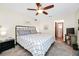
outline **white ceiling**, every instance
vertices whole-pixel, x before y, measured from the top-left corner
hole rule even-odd
[[[5,3],[7,4],[3,3],[5,4],[0,4],[0,7],[3,7],[9,10],[11,10],[15,12],[23,14],[32,18],[34,18],[45,17],[46,18],[50,16],[60,16],[61,14],[61,16],[74,13],[79,9],[79,3],[50,3],[53,4],[54,4],[54,8],[48,10],[46,11],[50,14],[47,15],[41,14],[37,16],[35,14],[37,13],[34,11],[30,11],[26,9],[29,8],[36,8],[36,7],[35,3]],[[42,5],[43,7],[47,5],[50,5],[49,3],[45,4],[47,3],[44,4],[43,2]]]

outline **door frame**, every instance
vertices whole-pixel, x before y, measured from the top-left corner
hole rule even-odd
[[[63,34],[64,29],[63,31],[64,25],[64,21],[56,21],[55,24],[55,39],[57,40],[58,39],[57,36],[57,30],[58,32],[57,26],[58,22],[60,24],[61,22],[62,26],[62,38],[59,38],[63,40],[61,41],[64,41],[64,32]]]

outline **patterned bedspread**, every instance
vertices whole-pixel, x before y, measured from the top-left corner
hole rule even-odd
[[[55,40],[53,39],[52,35],[46,34],[31,34],[29,35],[22,35],[17,37],[17,42],[26,49],[31,52],[33,56],[44,56],[45,54],[48,50],[51,45]]]

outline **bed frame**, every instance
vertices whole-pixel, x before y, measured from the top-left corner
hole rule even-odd
[[[33,56],[30,51],[29,51],[20,45],[17,41],[18,31],[20,30],[24,31],[22,30],[26,31],[31,30],[36,30],[36,27],[32,26],[25,26],[17,25],[15,28],[15,37],[16,41],[15,39],[16,44],[15,42],[16,46],[17,44],[30,53],[31,56]],[[51,46],[53,46],[55,42],[53,43],[52,43],[50,47],[46,53],[45,56],[46,56],[48,51],[50,50]]]

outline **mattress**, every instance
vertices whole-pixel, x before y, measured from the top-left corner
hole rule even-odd
[[[52,35],[46,34],[31,34],[29,35],[22,35],[17,37],[17,42],[23,47],[32,53],[33,56],[44,56],[45,54],[48,50],[51,45],[55,40],[53,39]]]

